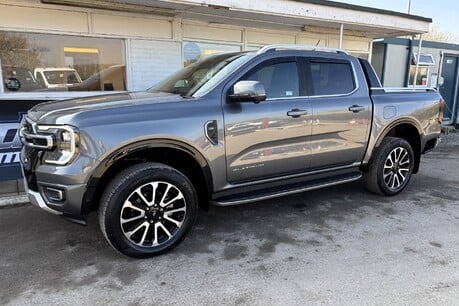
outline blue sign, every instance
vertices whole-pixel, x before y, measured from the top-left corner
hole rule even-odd
[[[187,42],[184,46],[183,51],[183,55],[185,60],[190,61],[196,60],[200,57],[201,53],[200,47],[195,43],[193,42]]]

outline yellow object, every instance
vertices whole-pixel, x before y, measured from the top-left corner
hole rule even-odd
[[[70,47],[64,47],[64,52],[82,53],[98,54],[99,52],[99,50],[95,48],[88,48]]]

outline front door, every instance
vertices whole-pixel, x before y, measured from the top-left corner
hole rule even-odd
[[[298,68],[297,58],[292,57],[275,59],[258,65],[239,80],[252,80],[261,82],[265,88],[268,99],[257,104],[246,102],[233,104],[224,103],[225,137],[227,176],[229,182],[234,183],[274,177],[302,172],[308,169],[310,153],[309,139],[311,132],[311,109],[309,101],[303,89],[304,88],[299,76],[302,72]]]
[[[458,61],[458,57],[445,55],[443,60],[442,67],[442,76],[444,80],[443,84],[440,88],[440,93],[444,99],[446,103],[444,110],[444,123],[448,124],[453,122],[453,110],[455,106],[455,101],[457,98],[457,81]]]

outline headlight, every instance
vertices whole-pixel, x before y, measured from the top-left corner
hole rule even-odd
[[[47,134],[53,136],[53,145],[51,150],[44,151],[43,159],[45,163],[59,165],[65,165],[71,162],[78,152],[79,138],[79,134],[77,129],[71,126],[53,126],[37,125],[37,132],[40,134]]]

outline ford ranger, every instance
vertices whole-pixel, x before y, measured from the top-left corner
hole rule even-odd
[[[392,197],[402,191],[419,168],[421,155],[436,146],[441,130],[443,99],[434,89],[383,89],[369,62],[352,56],[342,50],[292,45],[271,45],[254,52],[221,53],[210,56],[181,70],[144,92],[121,93],[39,104],[28,111],[21,122],[20,133],[22,144],[21,161],[28,198],[34,205],[77,222],[85,223],[87,214],[98,209],[100,228],[109,243],[118,251],[131,257],[148,257],[166,252],[180,243],[192,227],[199,207],[242,204],[363,179],[365,185],[371,192]]]

